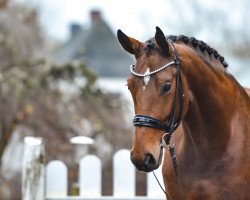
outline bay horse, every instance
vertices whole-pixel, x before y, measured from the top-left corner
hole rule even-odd
[[[227,70],[227,64],[222,56],[215,50],[202,41],[186,36],[165,36],[160,28],[156,27],[155,36],[145,42],[141,42],[124,34],[121,30],[117,30],[117,36],[121,45],[126,51],[135,56],[136,63],[130,67],[131,74],[127,80],[127,84],[133,98],[135,117],[133,122],[135,127],[134,142],[131,151],[131,161],[139,171],[150,172],[160,167],[164,147],[174,147],[177,164],[178,177],[176,177],[170,154],[164,149],[164,160],[162,171],[166,194],[166,198],[192,200],[200,199],[225,200],[241,200],[250,199],[250,103],[249,90],[245,90]]]

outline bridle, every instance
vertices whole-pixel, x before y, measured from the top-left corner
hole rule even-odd
[[[150,76],[163,70],[167,68],[172,65],[176,65],[177,70],[176,81],[176,87],[172,109],[168,122],[162,122],[162,121],[150,116],[146,115],[139,114],[135,115],[133,122],[134,127],[135,126],[143,126],[158,129],[164,131],[165,131],[165,133],[162,138],[160,145],[161,153],[162,154],[163,147],[169,149],[173,164],[179,190],[181,198],[182,199],[183,199],[183,195],[181,190],[178,172],[177,167],[177,162],[174,150],[174,145],[170,145],[170,143],[171,137],[174,131],[176,130],[183,118],[184,106],[184,99],[185,95],[184,94],[183,85],[181,77],[181,63],[178,54],[174,45],[173,41],[172,41],[168,39],[168,41],[171,45],[174,51],[174,60],[159,68],[153,71],[143,74],[138,73],[134,71],[134,65],[131,65],[130,70],[132,74],[139,77],[143,77]],[[177,120],[176,117],[178,98],[180,95],[180,112],[179,117]],[[172,198],[168,195],[159,182],[157,178],[154,173],[154,175],[161,188],[168,198],[170,199]]]
[[[165,65],[151,72],[144,74],[140,74],[134,71],[134,65],[131,65],[130,70],[132,74],[139,77],[143,77],[152,75],[161,71],[169,67],[170,66],[175,64],[177,69],[176,82],[176,88],[175,93],[174,100],[171,113],[168,122],[166,123],[159,120],[150,116],[146,115],[139,114],[134,117],[133,124],[135,126],[143,126],[158,129],[165,131],[164,137],[163,138],[162,145],[168,145],[170,144],[170,140],[173,133],[177,128],[182,120],[183,116],[184,104],[184,93],[182,81],[181,76],[181,65],[180,60],[174,45],[172,41],[168,40],[172,47],[173,47],[174,53],[174,61],[172,61]],[[178,98],[180,96],[180,100],[181,104],[179,117],[176,121],[176,117]],[[178,93],[181,92],[181,95]]]

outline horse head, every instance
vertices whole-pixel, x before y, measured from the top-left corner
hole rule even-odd
[[[141,42],[124,34],[121,30],[118,30],[117,35],[119,42],[124,49],[135,56],[136,64],[131,66],[131,75],[127,80],[127,84],[132,96],[134,104],[134,110],[136,115],[134,119],[135,130],[134,137],[134,142],[131,151],[131,160],[138,170],[148,172],[158,168],[161,163],[162,157],[162,141],[163,135],[168,144],[171,136],[171,135],[177,127],[180,122],[187,111],[189,100],[189,95],[187,82],[182,74],[180,62],[178,45],[172,43],[172,41],[166,38],[160,28],[156,27],[155,37],[145,42]]]

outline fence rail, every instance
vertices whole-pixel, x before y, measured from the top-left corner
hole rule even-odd
[[[94,155],[87,155],[82,158],[79,163],[79,196],[75,197],[68,196],[68,179],[67,181],[68,174],[68,170],[65,164],[61,161],[57,160],[49,162],[45,168],[45,177],[40,179],[39,185],[45,185],[44,194],[46,200],[92,200],[96,199],[107,200],[125,200],[134,199],[139,200],[143,199],[152,200],[161,200],[166,198],[160,188],[152,173],[147,173],[147,196],[135,196],[136,181],[135,177],[136,177],[135,169],[130,160],[130,153],[128,149],[123,149],[116,152],[113,157],[113,196],[102,196],[101,192],[102,184],[101,186],[102,180],[101,181],[102,173],[102,164],[100,159]],[[27,177],[26,173],[33,171],[32,166],[36,166],[36,165],[28,163],[27,160],[40,160],[38,159],[25,159],[23,169],[23,178]],[[161,169],[155,171],[162,185],[163,183]],[[23,188],[31,188],[27,183],[32,185],[32,181],[23,180],[24,185]],[[26,149],[33,149],[35,148],[26,143]],[[28,154],[24,156],[33,157],[29,153],[33,151],[27,150]],[[23,194],[23,199],[30,200],[29,198],[25,198],[25,191]],[[39,175],[44,177],[44,172]],[[41,197],[41,198],[35,200],[45,199]],[[39,167],[43,168],[40,163]],[[41,184],[41,180],[45,182]]]

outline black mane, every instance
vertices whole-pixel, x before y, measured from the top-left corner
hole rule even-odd
[[[199,48],[202,52],[207,52],[209,55],[213,55],[216,60],[217,58],[226,69],[228,66],[228,65],[223,56],[220,55],[216,50],[212,48],[204,42],[193,37],[188,37],[183,35],[177,36],[170,35],[170,36],[166,37],[174,42],[177,41],[181,41],[185,43],[185,44],[189,44],[191,45],[195,48]]]
[[[220,55],[216,50],[212,48],[204,42],[193,37],[189,37],[182,35],[177,36],[172,35],[168,36],[166,38],[171,40],[174,42],[180,41],[186,44],[192,45],[194,48],[198,48],[203,52],[207,52],[210,56],[214,56],[215,59],[220,61],[222,65],[223,65],[225,69],[226,67],[227,69],[228,65],[223,56]],[[147,46],[146,51],[147,52],[149,53],[152,49],[153,50],[157,48],[155,42],[154,44],[154,39],[150,39],[146,42]]]

